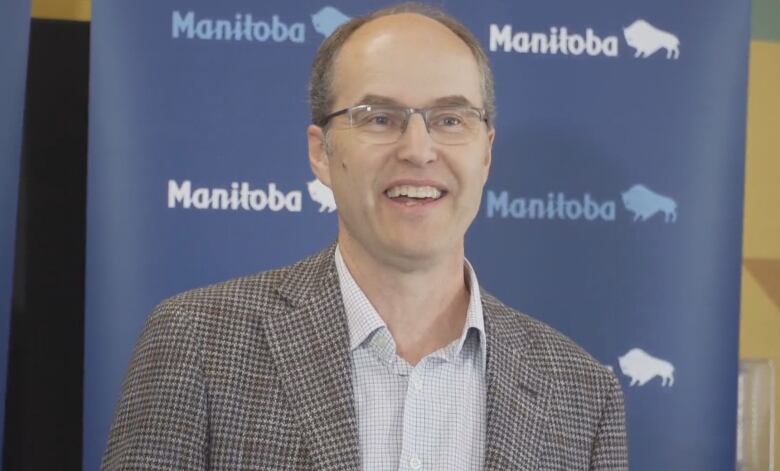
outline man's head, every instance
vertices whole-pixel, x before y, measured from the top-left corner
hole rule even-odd
[[[413,13],[433,19],[449,29],[467,45],[473,54],[481,75],[481,89],[483,102],[490,125],[494,124],[496,112],[493,74],[486,53],[477,39],[460,21],[440,10],[424,4],[410,2],[393,6],[373,12],[367,15],[353,18],[340,26],[321,45],[315,57],[309,84],[310,101],[312,114],[312,123],[321,125],[324,118],[331,112],[333,102],[332,85],[334,64],[343,45],[355,31],[367,23],[380,17],[404,13]]]
[[[490,165],[494,114],[492,77],[483,51],[467,30],[454,20],[426,7],[404,5],[345,23],[324,43],[315,62],[312,80],[312,104],[315,123],[308,128],[310,162],[317,177],[332,189],[339,209],[339,240],[343,245],[354,247],[383,262],[404,266],[462,253],[464,234],[477,212]],[[358,115],[355,106],[366,105],[371,112]],[[409,112],[410,108],[427,110],[435,106],[432,112]],[[383,110],[381,116],[374,113],[377,106]],[[386,113],[395,107],[396,113]]]

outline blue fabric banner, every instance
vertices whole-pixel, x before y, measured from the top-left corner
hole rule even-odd
[[[494,66],[499,117],[491,176],[485,188],[481,210],[467,238],[467,254],[484,286],[513,307],[547,322],[576,340],[620,377],[626,397],[632,470],[685,469],[732,470],[735,462],[736,390],[746,93],[750,14],[748,0],[604,2],[597,5],[567,0],[543,2],[447,1],[444,7],[467,24],[483,43]],[[138,334],[151,309],[163,299],[185,289],[288,264],[327,246],[336,236],[336,215],[331,193],[310,174],[304,130],[308,123],[307,82],[311,62],[321,40],[345,19],[386,4],[378,1],[298,2],[233,0],[217,3],[202,0],[165,2],[105,0],[94,4],[92,28],[84,439],[84,469],[98,469],[122,381]]]
[[[10,0],[0,3],[0,71],[0,122],[0,444],[4,443],[3,438],[4,410],[6,389],[8,350],[16,228],[19,179],[28,46],[30,21],[30,0]]]

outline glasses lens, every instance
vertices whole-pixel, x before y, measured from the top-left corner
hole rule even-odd
[[[476,134],[482,121],[480,111],[469,107],[437,107],[429,109],[428,116],[428,120],[431,137],[437,142],[444,144],[463,144],[471,141]]]
[[[403,131],[404,122],[406,118],[406,114],[404,110],[395,108],[369,105],[356,107],[352,110],[349,117],[352,126],[363,141],[370,143],[375,143],[379,144],[392,143],[399,139]]]

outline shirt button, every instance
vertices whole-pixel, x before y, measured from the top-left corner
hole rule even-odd
[[[412,469],[420,469],[422,465],[421,461],[416,457],[412,457],[410,460],[409,464]]]
[[[413,380],[413,385],[415,389],[415,390],[420,391],[423,389],[423,383],[421,380],[417,379]]]

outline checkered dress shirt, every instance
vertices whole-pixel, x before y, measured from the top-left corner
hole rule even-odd
[[[350,273],[337,248],[335,259],[347,320],[353,371],[353,391],[358,427],[359,445],[363,470],[411,470],[430,469],[453,470],[459,469],[478,470],[484,467],[486,420],[486,382],[485,377],[486,343],[481,299],[477,280],[472,268],[466,263],[469,278],[470,298],[464,327],[461,336],[448,345],[429,355],[413,366],[397,355],[395,342],[385,324]]]

